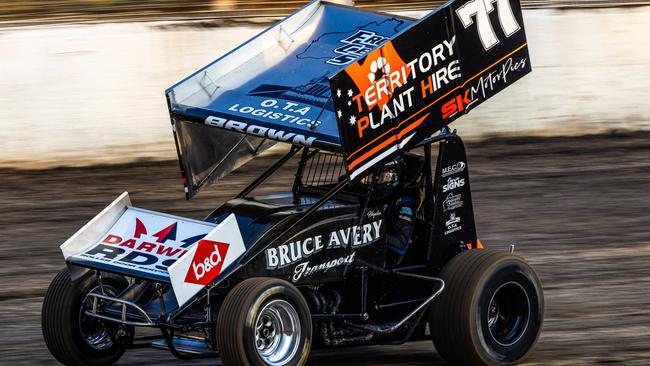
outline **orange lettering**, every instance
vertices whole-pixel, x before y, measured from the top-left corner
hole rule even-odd
[[[433,93],[432,81],[432,77],[430,76],[426,79],[421,81],[421,85],[422,97],[425,100],[428,95]],[[427,92],[428,89],[428,94]]]
[[[352,100],[356,102],[359,114],[361,111],[362,113],[362,108],[361,99],[362,95],[361,94],[357,94],[353,96]]]
[[[363,130],[367,128],[369,125],[369,118],[366,116],[363,117],[357,121],[357,126],[358,130],[359,138],[363,138]]]

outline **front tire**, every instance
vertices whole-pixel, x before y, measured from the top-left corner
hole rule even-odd
[[[446,281],[446,289],[432,305],[430,316],[431,333],[433,342],[440,355],[451,364],[470,366],[495,366],[512,365],[522,361],[529,353],[538,339],[543,321],[544,302],[541,284],[533,269],[522,258],[509,253],[487,249],[466,251],[453,258],[443,269],[441,276]]]
[[[45,342],[51,354],[61,363],[70,366],[88,366],[92,365],[105,366],[114,364],[124,353],[124,348],[116,343],[113,339],[113,333],[117,332],[116,326],[112,324],[107,324],[97,319],[86,316],[84,300],[89,292],[96,290],[99,286],[95,277],[91,274],[85,276],[76,282],[72,282],[69,271],[66,267],[54,277],[46,293],[42,309],[42,329]],[[107,274],[103,279],[104,290],[111,295],[116,296],[126,287],[127,283],[123,278]]]
[[[292,285],[285,281],[272,278],[252,278],[241,282],[227,295],[217,317],[216,341],[222,361],[225,366],[245,365],[256,366],[298,366],[305,365],[310,352],[312,333],[311,317],[308,306],[301,293]]]

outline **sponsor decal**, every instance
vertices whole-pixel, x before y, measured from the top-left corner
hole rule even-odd
[[[443,187],[443,193],[453,190],[457,188],[462,187],[465,185],[465,179],[459,177],[453,178],[449,177],[445,185]]]
[[[322,272],[326,272],[333,268],[342,266],[346,266],[354,262],[356,252],[353,252],[352,254],[334,259],[324,263],[312,266],[309,266],[309,262],[300,263],[295,267],[293,276],[292,277],[292,282],[298,282],[301,278],[310,276],[314,274]]]
[[[463,201],[460,199],[462,198],[460,193],[456,194],[452,193],[448,194],[443,202],[443,212],[445,212],[457,209],[463,206]]]
[[[472,99],[470,95],[470,89],[467,89],[464,94],[459,94],[454,97],[443,104],[441,108],[442,118],[447,119],[453,117],[457,114],[467,110],[477,99]]]
[[[326,61],[326,63],[339,66],[346,65],[361,57],[382,44],[388,40],[389,38],[367,30],[359,29],[356,33],[338,41],[343,44],[343,45],[333,50],[336,56]]]
[[[462,227],[460,224],[461,220],[460,217],[456,216],[455,212],[451,212],[449,219],[446,222],[446,231],[444,232],[444,236],[462,229]]]
[[[205,286],[217,277],[221,272],[222,267],[230,244],[207,240],[200,240],[196,251],[190,265],[190,269],[186,274],[185,282],[192,283]]]
[[[368,210],[366,214],[366,217],[371,220],[375,219],[379,217],[383,214],[383,211],[381,210]]]
[[[223,275],[246,250],[235,215],[231,214],[208,233],[199,243],[188,250],[187,254],[182,257],[169,267],[168,271],[176,299],[179,305],[183,305],[206,286],[218,280],[220,275]]]
[[[109,230],[100,241],[83,252],[75,255],[78,258],[112,265],[117,267],[145,272],[167,277],[167,268],[180,258],[195,244],[211,230],[213,226],[181,220],[170,217],[144,212],[132,208],[127,210]]]
[[[352,64],[344,70],[351,79],[359,92],[355,93],[352,89],[346,91],[338,89],[335,93],[336,104],[349,107],[337,110],[337,117],[356,126],[359,139],[363,138],[368,129],[372,131],[411,112],[416,100],[426,100],[437,91],[461,77],[460,64],[454,51],[455,35],[449,39],[435,45],[413,59],[405,61],[400,56],[392,42],[388,42],[379,49],[373,51],[363,60]]]
[[[488,50],[500,42],[494,31],[490,17],[490,13],[494,12],[494,5],[497,4],[499,23],[505,36],[509,37],[521,29],[515,18],[513,11],[510,4],[510,0],[470,0],[456,10],[457,15],[466,29],[475,24],[482,44],[485,50]]]
[[[324,250],[338,249],[343,248],[360,248],[374,243],[379,240],[381,231],[382,219],[363,225],[356,225],[332,231],[324,236],[322,235],[317,235],[304,238],[285,244],[265,250],[267,269],[272,270],[289,266]]]
[[[485,98],[485,97],[504,85],[507,85],[509,78],[512,74],[517,74],[526,71],[528,59],[524,57],[516,61],[512,56],[503,63],[497,67],[487,75],[483,75],[478,78],[476,83],[471,86],[468,90],[471,91],[471,95],[470,99],[477,97]]]
[[[314,137],[306,137],[305,135],[282,131],[277,129],[264,127],[224,118],[214,116],[210,116],[205,119],[205,124],[208,125],[235,131],[239,132],[271,139],[273,140],[306,146],[310,146],[317,139]]]
[[[466,166],[467,165],[463,162],[461,161],[456,163],[449,166],[443,168],[442,171],[442,177],[447,177],[451,175],[459,173],[465,170]]]
[[[305,117],[313,109],[308,106],[288,101],[279,101],[275,99],[266,99],[261,102],[259,106],[254,107],[250,106],[242,106],[238,103],[230,106],[228,109],[229,111],[252,116],[255,118],[265,119],[274,122],[279,121],[300,126],[317,127],[322,123],[318,120],[314,121]]]
[[[313,78],[301,85],[260,84],[246,94],[259,102],[256,107],[240,107],[238,103],[228,108],[232,111],[253,115],[258,119],[265,119],[271,122],[281,121],[302,126],[314,127],[321,124],[321,120],[312,120],[304,117],[313,116],[320,118],[322,107],[328,103],[331,97],[328,77],[322,76]],[[260,102],[258,98],[267,98]],[[288,79],[282,80],[291,83]]]

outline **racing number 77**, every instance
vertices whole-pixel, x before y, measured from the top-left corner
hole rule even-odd
[[[480,40],[485,50],[490,49],[500,41],[494,32],[489,15],[494,9],[494,3],[496,2],[498,10],[498,16],[501,27],[506,36],[509,37],[520,29],[520,27],[515,18],[510,4],[510,0],[470,0],[455,11],[466,29],[474,23],[473,16],[476,16],[476,21]]]

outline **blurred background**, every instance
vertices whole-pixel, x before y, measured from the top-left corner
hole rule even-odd
[[[0,104],[4,107],[0,117],[3,127],[0,131],[0,167],[44,167],[92,164],[100,162],[126,162],[136,159],[165,160],[175,158],[163,90],[306,3],[302,1],[217,0],[211,1],[102,1],[98,0],[36,1],[2,1],[0,5]],[[636,6],[650,1],[524,1],[527,31],[534,74],[517,83],[505,96],[484,106],[463,120],[465,138],[508,134],[559,135],[597,133],[613,129],[646,130],[650,128],[647,79],[642,76],[650,75],[649,7]],[[361,7],[419,17],[443,2],[437,1],[362,1],[356,3]]]
[[[64,263],[57,247],[122,191],[129,190],[137,206],[200,219],[251,181],[275,156],[256,160],[188,202],[184,200],[163,90],[302,6],[306,1],[210,0],[113,0],[0,0],[0,237],[0,365],[55,364],[43,344],[40,331],[40,308],[47,285]],[[496,248],[517,242],[517,250],[538,269],[547,295],[546,329],[528,365],[650,365],[650,118],[650,1],[602,1],[522,0],[533,72],[453,125],[467,142],[478,228],[483,243]],[[428,341],[410,345],[345,351],[334,354],[315,352],[310,364],[403,365],[444,365]],[[361,1],[356,6],[419,18],[443,2],[439,1]],[[139,351],[129,353],[120,361],[123,365],[179,363],[166,353]]]

